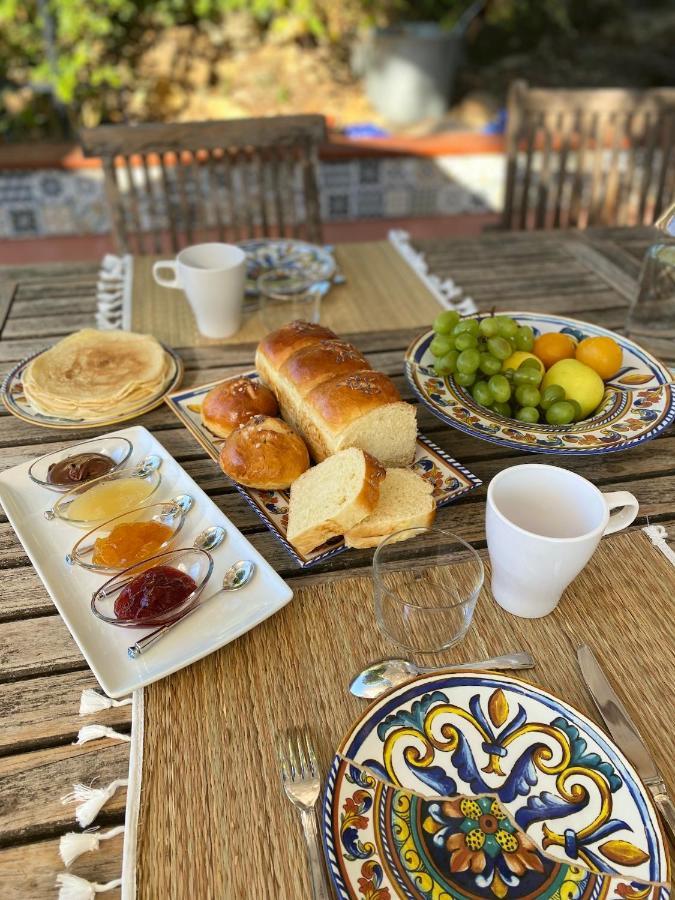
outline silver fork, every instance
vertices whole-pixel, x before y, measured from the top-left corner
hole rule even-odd
[[[320,794],[320,774],[315,753],[306,731],[293,740],[289,734],[285,741],[279,741],[278,748],[282,785],[287,796],[300,813],[306,845],[313,900],[328,900],[329,896],[325,880],[315,807]]]

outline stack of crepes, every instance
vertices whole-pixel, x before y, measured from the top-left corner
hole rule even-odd
[[[26,399],[37,412],[47,415],[82,420],[96,420],[107,417],[116,418],[140,409],[161,392],[174,366],[173,360],[154,337],[128,332],[85,329],[68,336],[30,362],[23,373],[23,386]]]

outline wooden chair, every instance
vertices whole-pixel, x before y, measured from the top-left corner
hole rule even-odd
[[[531,89],[523,80],[511,84],[508,101],[507,164],[503,228],[519,229],[651,224],[675,194],[675,87],[642,91],[618,89],[589,89],[571,90]]]
[[[325,119],[317,114],[193,123],[105,126],[80,132],[85,156],[102,158],[106,190],[118,252],[165,252],[167,240],[173,252],[198,240],[211,239],[230,241],[262,236],[299,237],[315,242],[321,242],[321,219],[315,170],[317,147],[326,137]]]

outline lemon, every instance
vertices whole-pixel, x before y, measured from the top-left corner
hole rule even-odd
[[[575,400],[581,408],[581,418],[586,418],[598,407],[604,396],[605,386],[599,375],[591,368],[575,359],[564,359],[555,363],[546,373],[541,385],[541,391],[552,385],[558,385],[564,389],[567,400]]]
[[[540,359],[532,353],[524,351],[515,351],[502,363],[502,371],[505,371],[510,368],[516,371],[522,363],[527,359],[534,359],[539,363],[542,374],[544,371],[544,366]]]

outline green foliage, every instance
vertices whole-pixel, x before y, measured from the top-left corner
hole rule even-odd
[[[163,30],[172,26],[192,25],[208,34],[210,28],[218,30],[232,13],[247,13],[261,32],[273,36],[290,32],[299,39],[328,44],[344,59],[354,34],[361,26],[413,19],[437,21],[451,28],[471,0],[0,0],[0,90],[5,92],[0,132],[17,136],[52,125],[61,103],[73,126],[127,118],[131,95],[149,90],[138,76],[138,60]],[[637,45],[626,24],[627,0],[488,0],[481,28],[473,30],[469,72],[510,55],[546,55],[564,59],[565,48],[585,47],[588,36],[606,33],[606,44],[616,51],[618,34]],[[635,0],[648,21],[650,11],[664,8],[671,0]],[[10,93],[15,97],[28,93],[32,100],[10,103]]]

